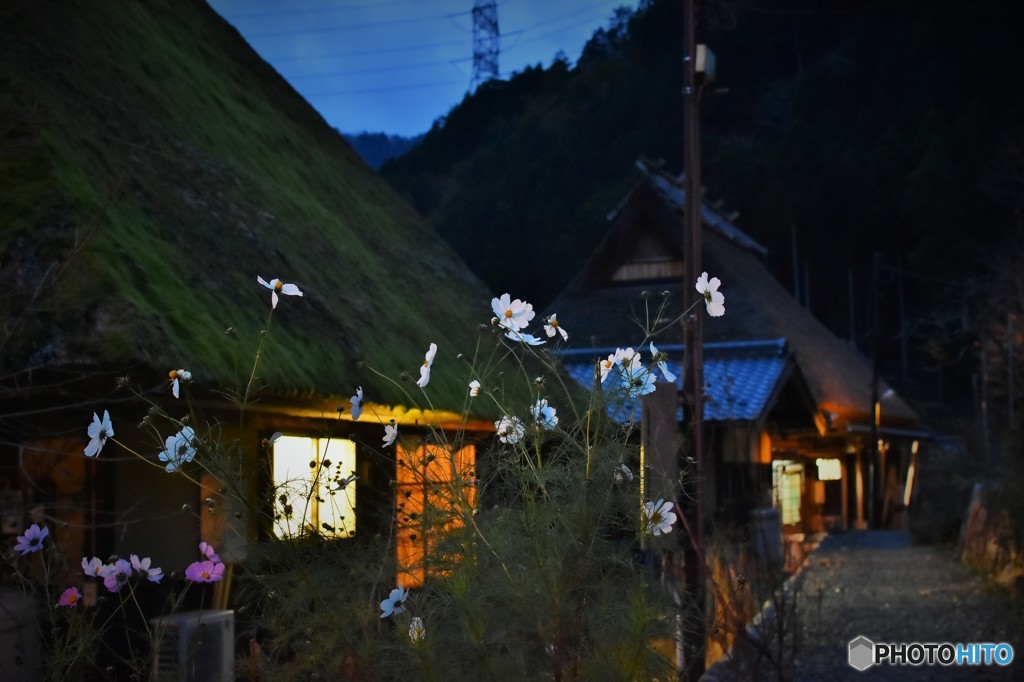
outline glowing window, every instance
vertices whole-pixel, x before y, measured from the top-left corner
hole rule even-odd
[[[475,447],[470,445],[454,451],[444,447],[423,445],[413,449],[397,446],[398,461],[396,470],[397,494],[397,561],[399,566],[398,583],[408,588],[422,584],[427,576],[444,574],[446,565],[458,557],[443,555],[438,546],[440,538],[446,533],[463,525],[462,515],[475,504]]]
[[[825,481],[841,480],[842,476],[842,469],[840,460],[836,459],[816,459],[818,476],[818,480]]]
[[[356,486],[353,479],[356,462],[355,444],[352,440],[282,436],[273,445],[274,518],[273,530],[276,537],[291,537],[314,531],[322,535],[340,538],[351,537],[356,532],[355,520]]]
[[[803,465],[790,461],[780,460],[773,462],[773,490],[775,501],[775,506],[781,511],[781,520],[784,525],[797,523],[801,521],[800,507],[804,468]]]

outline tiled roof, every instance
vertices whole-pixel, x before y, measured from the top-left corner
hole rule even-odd
[[[708,398],[704,408],[705,421],[753,421],[763,417],[771,406],[770,401],[778,392],[779,384],[784,378],[789,356],[784,339],[775,340],[708,344],[704,345],[704,369],[705,391]],[[587,389],[592,385],[596,360],[614,352],[615,348],[595,348],[566,351],[561,353],[567,371],[572,378]],[[603,384],[604,393],[609,396],[607,410],[609,417],[618,422],[640,419],[640,400],[628,397],[619,389],[619,372],[613,371]],[[658,348],[670,357],[666,363],[670,372],[675,375],[677,390],[683,389],[682,345],[675,344]],[[643,349],[645,366],[650,360],[649,349]],[[681,420],[683,416],[681,408],[677,417]]]

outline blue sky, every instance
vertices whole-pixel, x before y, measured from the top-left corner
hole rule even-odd
[[[409,135],[421,134],[462,99],[469,88],[473,73],[473,0],[208,0],[210,6],[239,30],[253,48],[299,91],[331,124],[347,134],[365,131]],[[574,63],[593,31],[607,25],[616,7],[636,8],[637,0],[497,0],[500,51],[499,66],[502,78],[535,64],[549,66],[559,49]]]

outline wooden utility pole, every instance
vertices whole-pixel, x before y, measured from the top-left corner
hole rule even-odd
[[[704,532],[704,478],[706,470],[703,436],[703,375],[702,334],[703,306],[694,284],[701,272],[701,202],[699,116],[699,87],[696,68],[697,49],[694,0],[685,0],[684,22],[684,160],[683,167],[685,182],[684,226],[685,274],[684,291],[690,292],[685,304],[697,303],[692,313],[684,323],[684,339],[685,349],[684,398],[686,405],[689,453],[692,458],[688,478],[692,507],[684,512],[690,515],[689,528],[693,535],[692,539],[683,538],[687,595],[691,600],[697,617],[688,619],[684,640],[686,679],[697,680],[704,670],[706,630]]]

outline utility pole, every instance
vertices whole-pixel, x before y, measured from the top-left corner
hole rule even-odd
[[[499,77],[499,70],[498,66],[500,47],[499,43],[500,39],[497,11],[496,0],[475,0],[474,6],[472,10],[473,30],[473,74],[470,86],[470,91],[474,90],[480,83]]]
[[[683,539],[687,595],[692,598],[697,617],[686,620],[692,624],[684,636],[684,645],[686,680],[697,680],[704,671],[706,631],[706,572],[704,552],[704,480],[706,469],[703,436],[703,374],[702,333],[703,307],[694,285],[701,272],[701,199],[699,116],[699,85],[697,81],[697,51],[694,0],[684,0],[684,147],[683,165],[685,198],[684,211],[685,278],[683,290],[690,293],[684,305],[696,304],[691,315],[684,321],[684,398],[687,409],[688,444],[692,459],[688,477],[692,509],[680,511],[690,515],[691,539]]]

